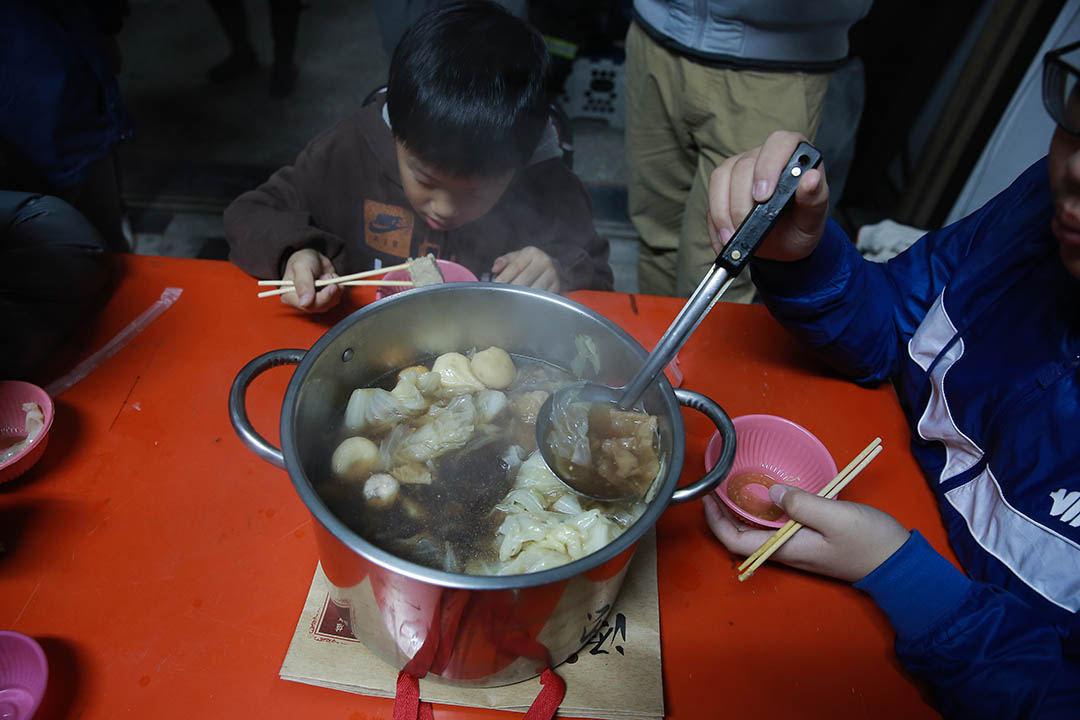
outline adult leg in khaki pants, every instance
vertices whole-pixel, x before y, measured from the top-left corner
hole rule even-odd
[[[627,148],[630,173],[629,190],[630,216],[642,240],[639,258],[639,288],[644,293],[689,297],[715,259],[706,228],[708,178],[715,166],[728,157],[761,144],[776,129],[793,129],[813,138],[819,125],[828,76],[824,74],[764,72],[710,67],[686,60],[662,48],[633,23],[627,37]],[[754,289],[745,273],[725,292],[724,301],[751,302]]]
[[[673,55],[662,50],[632,22],[626,38],[626,139],[629,171],[628,194],[630,217],[642,241],[639,249],[638,282],[641,293],[660,295],[675,295],[680,230],[687,194],[693,183],[697,152],[686,144],[688,139],[681,131],[682,101],[682,68]]]

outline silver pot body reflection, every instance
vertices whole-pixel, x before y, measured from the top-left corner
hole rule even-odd
[[[663,377],[641,397],[646,410],[657,417],[663,470],[655,496],[638,521],[607,547],[575,562],[539,573],[510,576],[475,576],[438,571],[399,558],[358,536],[330,510],[316,491],[320,478],[327,477],[329,457],[350,394],[403,367],[446,352],[498,346],[510,352],[569,368],[579,351],[580,338],[590,338],[599,361],[597,372],[587,362],[582,377],[614,386],[624,384],[647,358],[647,351],[622,329],[602,316],[561,296],[502,284],[456,283],[402,292],[358,310],[335,325],[308,350],[277,350],[254,359],[238,373],[229,397],[230,415],[239,436],[257,455],[285,469],[313,518],[320,559],[335,603],[346,609],[352,634],[386,663],[415,675],[463,686],[494,686],[522,681],[564,661],[585,644],[615,603],[638,539],[653,526],[669,503],[692,500],[715,488],[730,469],[736,442],[729,418],[715,402],[697,393],[673,389]],[[245,392],[251,381],[267,368],[297,363],[282,404],[280,451],[255,432],[246,415]],[[676,488],[684,461],[684,432],[680,403],[705,413],[725,435],[723,458],[706,476],[688,486]]]

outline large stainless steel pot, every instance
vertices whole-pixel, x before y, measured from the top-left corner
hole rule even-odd
[[[615,386],[626,383],[648,354],[630,335],[602,316],[561,296],[502,284],[457,283],[399,293],[353,313],[329,330],[310,350],[291,349],[272,351],[253,360],[237,374],[229,398],[230,417],[239,436],[258,456],[288,471],[297,493],[313,515],[320,559],[336,603],[348,608],[352,634],[389,665],[456,685],[493,686],[521,681],[559,663],[581,648],[609,611],[619,591],[637,540],[653,526],[669,502],[688,502],[713,489],[729,472],[735,449],[734,428],[718,404],[698,393],[672,389],[664,376],[641,397],[647,411],[658,417],[663,472],[656,496],[637,523],[603,550],[562,567],[528,575],[487,577],[447,573],[405,561],[365,541],[339,520],[315,492],[315,481],[326,474],[333,427],[338,427],[351,391],[421,358],[494,345],[515,353],[567,366],[578,353],[574,338],[591,337],[600,360],[600,372],[585,377]],[[245,391],[253,379],[265,370],[283,364],[298,364],[287,388],[280,418],[281,450],[255,432],[246,414]],[[724,435],[724,453],[716,467],[696,483],[677,489],[684,458],[684,432],[679,404],[704,412]]]

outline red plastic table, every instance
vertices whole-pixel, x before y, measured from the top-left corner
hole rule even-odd
[[[104,344],[171,286],[184,288],[175,304],[116,355],[56,400],[56,417],[44,457],[26,476],[0,488],[0,626],[37,637],[49,657],[51,677],[39,718],[337,718],[348,720],[390,717],[392,702],[283,681],[277,677],[318,560],[309,516],[285,473],[256,458],[233,434],[225,402],[234,375],[249,359],[272,348],[309,347],[335,322],[374,297],[371,288],[354,289],[346,304],[324,317],[302,316],[272,299],[255,299],[255,282],[229,263],[127,255],[118,260],[123,274],[117,290],[72,355],[85,355]],[[660,611],[666,708],[670,718],[785,716],[802,718],[937,717],[893,656],[891,627],[868,599],[847,585],[767,563],[746,583],[736,581],[735,559],[709,534],[699,502],[668,508],[658,525]],[[921,531],[951,558],[934,502],[908,450],[908,429],[891,388],[864,389],[837,378],[803,351],[762,307],[718,304],[679,354],[685,386],[715,398],[730,414],[769,413],[789,418],[816,433],[842,467],[874,437],[882,436],[886,450],[844,493],[844,498],[874,504]],[[580,291],[570,297],[604,314],[651,348],[681,306],[679,299]],[[292,366],[267,372],[248,389],[248,409],[257,428],[276,443],[279,409]],[[687,452],[684,482],[699,477],[711,428],[702,415],[686,410]],[[510,714],[436,705],[436,718],[506,718]]]

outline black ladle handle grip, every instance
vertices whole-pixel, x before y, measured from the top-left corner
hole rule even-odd
[[[715,262],[716,267],[725,269],[730,277],[738,275],[776,223],[781,213],[795,194],[799,182],[805,172],[818,166],[821,160],[821,153],[808,142],[800,142],[778,180],[777,186],[770,198],[763,203],[757,204],[739,226]]]

